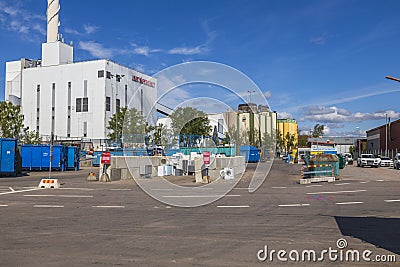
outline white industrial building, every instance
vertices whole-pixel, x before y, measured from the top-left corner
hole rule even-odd
[[[147,118],[149,123],[155,125],[156,121],[156,111],[154,107],[157,97],[157,80],[151,77],[134,70],[105,59],[91,61],[73,62],[73,46],[65,43],[58,32],[59,22],[58,18],[59,6],[59,0],[48,0],[47,18],[47,42],[42,45],[42,60],[23,59],[6,63],[6,81],[5,100],[21,106],[24,117],[24,124],[32,130],[37,130],[40,135],[46,136],[52,133],[59,138],[71,138],[106,139],[108,132],[107,128],[109,119],[120,107],[134,107]]]

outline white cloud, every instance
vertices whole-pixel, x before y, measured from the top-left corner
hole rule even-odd
[[[317,36],[319,37],[315,37],[310,39],[310,43],[314,44],[321,45],[325,44],[326,40],[327,39],[323,36]]]
[[[83,42],[85,41],[81,41],[77,44],[79,48],[88,52],[93,56],[99,58],[110,58],[115,54],[115,50],[107,48],[104,48],[103,45],[100,44],[93,41]]]
[[[1,27],[9,31],[19,33],[21,37],[25,39],[30,41],[34,40],[35,41],[40,38],[46,34],[44,27],[40,23],[46,21],[46,17],[31,12],[26,10],[21,6],[21,2],[12,2],[0,1],[0,17]]]
[[[347,110],[335,107],[313,106],[302,108],[304,116],[302,116],[301,121],[307,120],[322,123],[331,123],[356,122],[360,122],[374,120],[381,120],[386,118],[386,115],[392,119],[396,119],[400,117],[400,113],[392,110],[383,111],[379,111],[371,113],[362,113],[360,112],[352,113]]]
[[[74,29],[68,28],[68,27],[64,29],[65,33],[76,35],[81,35],[83,34],[78,31]]]
[[[208,49],[202,45],[198,45],[200,46],[192,47],[179,47],[173,48],[168,51],[168,54],[172,54],[187,55],[193,55],[200,54],[204,53],[208,51]]]
[[[83,28],[86,34],[91,34],[98,30],[100,28],[98,27],[93,25],[85,24],[84,23]]]
[[[264,91],[264,96],[266,99],[270,99],[272,96],[271,92],[270,91],[266,91],[265,93]]]
[[[278,119],[293,119],[293,115],[291,113],[285,112],[278,112]]]

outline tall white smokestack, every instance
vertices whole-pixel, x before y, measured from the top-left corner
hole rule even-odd
[[[48,4],[47,11],[47,43],[49,43],[59,41],[58,29],[60,24],[59,21],[59,13],[60,9],[59,0],[47,0]]]

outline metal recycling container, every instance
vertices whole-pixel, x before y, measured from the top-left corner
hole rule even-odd
[[[16,176],[17,173],[16,158],[18,150],[17,145],[17,141],[14,139],[0,139],[0,175],[3,175]]]
[[[70,170],[78,171],[80,166],[80,151],[79,147],[72,146],[68,146],[70,147],[67,147],[68,152],[67,153],[67,169]]]
[[[27,170],[48,170],[50,167],[50,145],[21,145],[22,163],[22,169]],[[51,163],[51,168],[55,170],[65,171],[67,167],[67,147],[60,145],[53,145],[53,157]]]
[[[313,177],[325,176],[332,176],[332,167],[334,172],[334,176],[336,177],[340,175],[339,168],[339,160],[337,156],[338,155],[330,154],[323,154],[319,155],[313,155],[306,160],[309,171],[313,171],[317,172],[313,175]]]
[[[258,149],[252,146],[241,146],[240,149],[240,153],[239,151],[240,156],[244,156],[246,162],[255,163],[260,161],[260,154]]]

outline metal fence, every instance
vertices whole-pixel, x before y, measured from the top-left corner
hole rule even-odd
[[[392,159],[394,159],[397,153],[400,153],[400,150],[396,149],[389,150],[385,150],[379,149],[381,150],[364,150],[359,154],[370,154],[384,156],[388,157]],[[360,156],[356,153],[355,158],[356,159]]]

